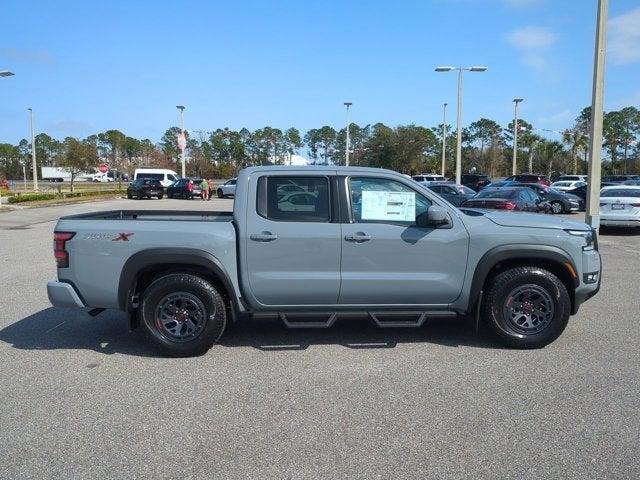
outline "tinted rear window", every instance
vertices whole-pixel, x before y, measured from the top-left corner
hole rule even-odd
[[[136,177],[138,179],[150,179],[163,180],[164,178],[164,174],[154,173],[138,173]]]
[[[601,197],[636,197],[640,198],[640,189],[614,189],[612,190],[606,190],[601,193]]]
[[[263,176],[258,179],[257,204],[257,210],[258,214],[268,219],[276,221],[299,222],[328,222],[330,218],[329,178],[315,176],[303,177],[281,176]],[[290,192],[282,187],[296,185],[300,187],[300,191]]]
[[[503,198],[510,198],[514,196],[519,191],[514,189],[501,189],[497,190],[483,190],[474,197],[477,198],[498,199]]]

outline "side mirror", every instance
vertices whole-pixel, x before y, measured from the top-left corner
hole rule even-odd
[[[449,220],[448,214],[446,210],[438,206],[431,205],[427,211],[416,217],[416,226],[420,228],[426,228],[448,224]]]

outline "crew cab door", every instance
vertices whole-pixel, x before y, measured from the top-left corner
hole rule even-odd
[[[423,229],[416,225],[415,217],[426,212],[433,202],[414,189],[409,182],[372,176],[346,178],[345,187],[350,205],[350,223],[343,224],[340,304],[443,305],[453,302],[461,292],[466,268],[469,238],[467,231],[458,218],[451,218],[447,228],[428,227]]]
[[[284,175],[280,172],[268,173],[260,173],[257,182],[250,183],[244,242],[246,263],[243,270],[253,302],[269,306],[285,306],[334,305],[337,301],[340,282],[340,257],[341,225],[333,219],[330,176],[301,174]],[[295,191],[291,191],[291,185],[296,186]]]

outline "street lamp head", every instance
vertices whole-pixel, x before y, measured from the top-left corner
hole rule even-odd
[[[28,111],[32,112],[33,111],[32,108],[27,108]]]
[[[436,72],[448,72],[456,69],[452,66],[437,66],[435,69]]]
[[[351,102],[344,102],[344,105],[348,107],[347,108],[351,106],[353,103]]]
[[[485,66],[473,66],[469,67],[469,70],[473,72],[483,72],[487,70],[487,67]]]
[[[1,70],[0,73],[0,77],[6,77],[13,76],[14,74],[13,72],[5,70]]]
[[[181,105],[177,105],[176,108],[180,110],[184,110],[185,108],[185,107]]]
[[[514,97],[513,102],[518,103],[523,101],[525,99],[521,98],[515,98]]]

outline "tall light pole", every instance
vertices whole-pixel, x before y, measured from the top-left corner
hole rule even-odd
[[[442,142],[442,156],[441,175],[444,176],[446,169],[446,138],[447,132],[446,115],[447,103],[443,103],[443,119]]]
[[[518,104],[524,100],[521,98],[514,98],[513,101],[515,105],[514,110],[514,125],[513,150],[512,171],[512,175],[517,175],[517,148],[518,126]]]
[[[463,83],[463,71],[478,72],[483,72],[487,70],[486,66],[457,67],[451,66],[439,66],[435,68],[435,72],[443,72],[458,71],[458,93],[457,116],[457,136],[456,159],[456,183],[460,185],[461,181],[462,168],[461,161],[461,145],[462,125],[463,95],[462,97]]]
[[[7,70],[0,70],[0,77],[9,77],[14,75],[14,73]],[[0,200],[0,209],[2,209],[2,205],[1,198]],[[0,198],[2,196],[0,190]]]
[[[600,213],[599,209],[601,178],[601,160],[603,117],[603,100],[606,46],[606,30],[608,11],[608,0],[598,0],[598,7],[594,59],[593,83],[591,115],[591,128],[589,146],[588,182],[588,189],[586,203],[586,222],[593,228],[598,229],[600,224]]]
[[[346,136],[346,147],[345,162],[345,166],[349,166],[349,161],[350,139],[350,119],[349,115],[350,109],[352,102],[343,102],[346,107],[347,113]]]
[[[30,113],[31,144],[32,163],[33,175],[33,188],[36,192],[38,189],[38,181],[36,161],[36,155],[35,138],[33,116],[33,112],[32,108],[27,108]]]
[[[177,105],[176,107],[180,112],[180,124],[181,134],[185,142],[184,148],[181,148],[181,177],[184,178],[186,177],[185,158],[186,142],[186,138],[184,128],[184,114],[183,114],[185,107],[181,105]]]

